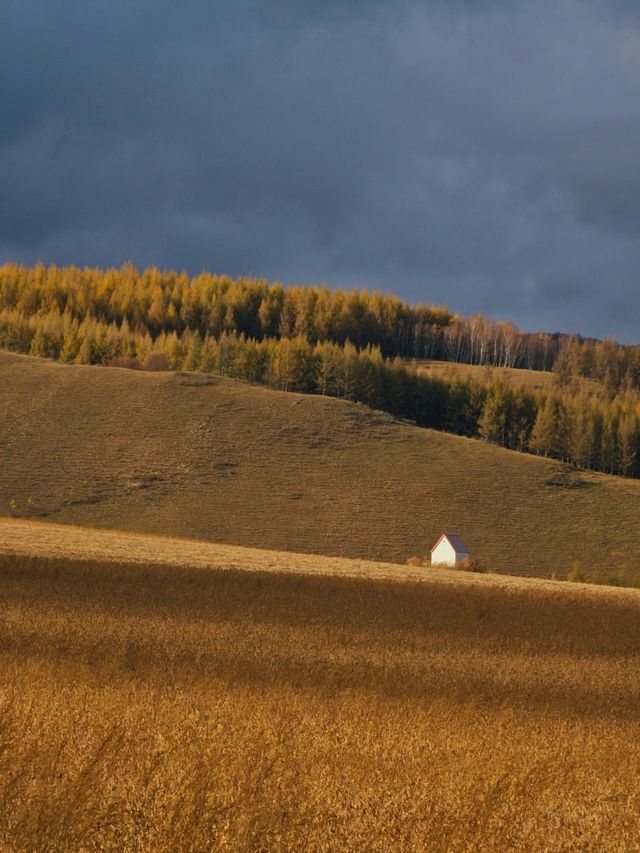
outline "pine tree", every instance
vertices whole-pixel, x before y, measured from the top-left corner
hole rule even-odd
[[[480,435],[487,440],[505,446],[507,442],[510,422],[513,411],[513,394],[506,384],[496,378],[488,388],[483,410],[478,423],[478,430]]]
[[[591,468],[595,462],[596,452],[595,442],[593,408],[588,398],[581,396],[572,403],[568,444],[568,453],[572,462],[582,468]]]
[[[315,380],[318,391],[321,395],[337,396],[337,370],[336,347],[333,343],[326,341],[321,343],[317,343],[314,349],[316,372]]]
[[[640,434],[638,421],[638,417],[634,411],[628,411],[620,418],[619,425],[619,456],[621,473],[627,476],[633,476],[638,474],[638,453],[640,441]]]
[[[49,357],[49,352],[48,343],[42,326],[40,324],[36,329],[35,333],[32,338],[29,350],[29,354],[33,356],[44,357]]]
[[[83,338],[74,360],[78,364],[94,364],[94,352],[93,339],[91,333],[87,332]]]
[[[619,470],[620,462],[620,445],[619,422],[619,413],[614,405],[610,403],[604,411],[601,453],[601,469],[608,473],[614,473]]]
[[[564,458],[566,453],[566,413],[562,401],[557,397],[551,396],[546,398],[544,404],[539,407],[536,419],[529,442],[529,448],[535,453],[556,458]]]
[[[188,371],[196,371],[200,370],[201,364],[201,356],[202,342],[199,334],[194,332],[186,332],[183,344],[183,350],[182,369]]]
[[[511,414],[508,424],[508,447],[522,451],[527,449],[532,431],[537,415],[537,406],[534,398],[523,386],[513,392]]]
[[[63,362],[70,363],[75,361],[80,347],[80,343],[77,336],[76,328],[70,327],[66,330],[59,356]]]

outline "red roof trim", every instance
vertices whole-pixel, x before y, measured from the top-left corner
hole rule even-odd
[[[432,553],[435,550],[443,539],[447,540],[456,553],[469,553],[468,549],[464,542],[459,534],[451,532],[443,532],[438,539],[431,549]],[[459,551],[459,550],[451,539],[451,537],[455,537],[464,547],[464,551]]]
[[[442,533],[431,549],[431,551],[435,550],[440,543],[444,538],[447,538],[445,533]]]

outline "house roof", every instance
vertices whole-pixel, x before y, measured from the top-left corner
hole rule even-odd
[[[469,553],[469,550],[462,539],[460,535],[456,533],[443,532],[431,549],[433,552],[443,539],[447,539],[457,553]]]

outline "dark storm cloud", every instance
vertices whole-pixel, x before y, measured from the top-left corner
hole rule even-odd
[[[106,265],[124,262],[262,275],[286,281],[315,281],[389,289],[413,301],[445,302],[457,310],[514,319],[525,328],[567,329],[634,340],[640,308],[640,107],[640,18],[636,4],[590,0],[559,2],[328,2],[164,2],[4,0],[0,38],[0,253],[5,259]]]

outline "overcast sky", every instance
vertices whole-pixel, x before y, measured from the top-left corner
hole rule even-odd
[[[286,282],[314,282],[395,292],[410,301],[444,303],[456,311],[513,320],[525,329],[567,330],[640,342],[640,4],[631,0],[431,0],[253,0],[2,0],[0,19],[0,259],[98,265],[149,265],[262,276]]]

